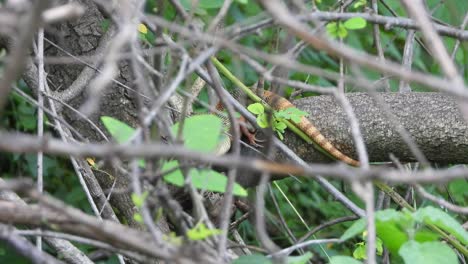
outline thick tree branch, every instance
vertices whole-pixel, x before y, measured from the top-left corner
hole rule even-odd
[[[440,163],[468,163],[468,158],[465,154],[468,150],[468,126],[465,122],[454,98],[440,93],[383,93],[379,94],[389,107],[402,126],[410,133],[414,141],[419,147],[429,161]],[[415,160],[410,151],[377,104],[373,100],[371,96],[363,93],[347,94],[347,96],[358,118],[371,162],[383,162],[390,161],[389,155],[394,154],[401,162],[409,162]],[[293,102],[297,107],[309,113],[309,119],[318,127],[320,131],[345,153],[355,156],[351,134],[346,116],[339,104],[332,96],[317,96],[298,100]],[[284,141],[300,156],[307,161],[325,161],[330,159],[304,143],[293,135],[287,134]]]

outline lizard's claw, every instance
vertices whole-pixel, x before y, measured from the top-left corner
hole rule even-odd
[[[249,144],[253,146],[258,148],[262,148],[263,147],[261,144],[257,144],[263,142],[266,140],[257,139],[255,133],[250,132],[248,129],[242,129],[242,133],[248,140]]]
[[[255,135],[256,134],[249,134],[251,135],[247,136],[250,146],[251,145],[258,148],[262,148],[263,146],[263,145],[256,143],[258,142],[260,143],[265,141],[266,140],[261,140],[256,138]]]

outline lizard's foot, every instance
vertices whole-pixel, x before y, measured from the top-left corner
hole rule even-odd
[[[262,145],[257,143],[261,143],[266,141],[265,140],[257,139],[255,135],[256,134],[250,133],[251,134],[247,135],[246,136],[249,142],[249,144],[253,146],[258,148],[262,148],[264,146]]]
[[[253,133],[246,128],[247,127],[241,126],[241,131],[244,136],[248,139],[249,144],[255,147],[259,148],[263,147],[262,145],[258,144],[263,142],[266,140],[257,139],[256,137],[256,133]]]

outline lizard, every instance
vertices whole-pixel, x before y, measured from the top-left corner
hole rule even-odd
[[[349,165],[357,167],[359,166],[359,162],[346,155],[339,150],[316,128],[310,120],[303,116],[302,115],[300,122],[289,121],[309,138],[320,148],[325,151],[326,154],[331,155],[334,159],[339,160]],[[263,90],[256,95],[275,111],[279,111],[295,107],[290,101],[268,90]],[[239,120],[241,133],[248,139],[249,144],[257,147],[261,146],[256,142],[262,142],[255,137],[255,134],[250,131],[245,124],[247,123],[244,117],[241,116],[237,119]],[[230,149],[231,137],[224,135],[222,139],[221,139],[215,152],[219,155],[226,153]],[[218,113],[211,113],[214,114],[221,118],[224,128],[224,134],[229,130],[230,126],[228,118],[224,114]],[[223,107],[221,103],[216,104],[216,111],[223,111]]]
[[[293,131],[306,141],[314,143],[318,149],[318,150],[331,157],[352,166],[358,167],[360,165],[359,161],[353,159],[343,153],[339,150],[327,139],[321,133],[313,124],[312,122],[305,117],[301,117],[301,121],[297,123],[286,120],[286,123],[290,129],[298,128]],[[211,59],[217,69],[245,93],[252,100],[256,102],[264,101],[264,106],[270,107],[272,110],[279,111],[293,107],[296,107],[288,100],[270,91],[264,90],[258,93],[255,93],[245,85],[236,77],[218,60],[214,56]],[[253,134],[248,131],[245,126],[241,126],[241,133],[246,136],[251,144],[258,147],[258,141]],[[229,150],[230,144],[225,138],[221,143],[223,152],[221,153],[218,146],[218,154],[223,154]],[[230,124],[226,117],[218,115],[223,120],[223,124],[226,126],[225,131],[228,131]],[[217,110],[222,110],[222,106],[218,102]],[[240,119],[241,123],[245,123],[245,119]]]
[[[291,120],[290,122],[304,133],[321,148],[324,150],[334,158],[352,166],[357,167],[361,164],[356,160],[346,155],[336,148],[313,124],[310,120],[303,116],[302,115],[300,122],[297,123]],[[279,111],[295,107],[290,101],[285,98],[278,95],[268,90],[264,90],[260,93],[256,94],[267,103],[274,111]]]

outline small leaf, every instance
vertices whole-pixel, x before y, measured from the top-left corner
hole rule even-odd
[[[248,4],[248,0],[236,0],[237,3],[245,5]]]
[[[142,207],[144,202],[148,195],[149,194],[148,191],[146,191],[142,193],[141,196],[134,193],[131,194],[131,198],[136,207],[140,208]]]
[[[262,114],[258,115],[258,116],[256,120],[258,125],[262,128],[267,128],[269,125],[269,121],[268,123],[267,116],[265,114]]]
[[[116,141],[121,144],[126,142],[130,139],[133,134],[135,130],[135,129],[126,124],[114,118],[107,116],[103,116],[102,115],[101,120],[104,125],[109,132]]]
[[[366,253],[367,251],[367,246],[366,242],[360,242],[356,244],[357,246],[355,250],[353,252],[353,257],[360,260],[361,259],[366,259],[367,257]],[[376,242],[376,251],[377,255],[381,256],[383,252],[383,243],[381,239],[377,237]],[[367,231],[364,231],[364,235],[366,235]]]
[[[468,202],[468,192],[465,190],[468,190],[468,181],[465,180],[467,179],[459,179],[455,180],[449,182],[448,188],[450,192],[452,197],[454,198],[457,203],[463,204],[467,202]]]
[[[284,131],[287,127],[287,126],[284,122],[278,121],[275,124],[275,129],[281,132],[285,132]]]
[[[343,25],[342,23],[339,23],[337,32],[337,36],[342,39],[344,38],[348,35],[348,31],[347,30]]]
[[[205,225],[204,223],[199,223],[193,228],[187,231],[187,237],[191,240],[195,241],[196,240],[202,240],[207,238],[211,236],[221,234],[221,230],[219,229],[208,229]]]
[[[441,210],[430,206],[421,208],[414,213],[415,220],[421,222],[428,224],[432,224],[438,227],[454,236],[461,242],[466,245],[468,245],[468,232],[453,218],[448,214]]]
[[[291,119],[294,123],[300,123],[301,121],[301,117],[295,116],[291,116],[290,120]]]
[[[270,259],[265,256],[257,254],[252,254],[254,255],[245,255],[241,256],[233,261],[232,264],[253,264],[251,263],[260,264],[270,264],[272,263]]]
[[[358,0],[353,6],[354,9],[356,9],[362,6],[364,6],[368,3],[367,2],[366,0]]]
[[[138,35],[138,39],[141,41],[146,41],[146,35],[142,33],[139,32]]]
[[[363,263],[353,258],[346,256],[334,256],[330,258],[330,264],[361,264]]]
[[[92,158],[86,158],[86,160],[88,163],[92,168],[96,168],[95,160]]]
[[[365,219],[360,219],[356,221],[355,221],[343,234],[340,238],[340,240],[346,241],[347,240],[354,237],[359,234],[360,234],[364,231],[366,227],[366,223]]]
[[[138,32],[143,33],[141,34],[146,34],[148,33],[148,29],[147,28],[144,24],[140,23],[138,26]]]
[[[199,0],[198,3],[197,7],[203,9],[211,9],[220,8],[223,4],[224,0]],[[185,9],[189,11],[192,6],[192,0],[181,0],[181,2]]]
[[[377,233],[380,239],[382,239],[384,245],[393,253],[397,253],[400,246],[408,240],[406,229],[412,226],[412,220],[411,215],[391,209],[386,210],[378,211],[375,217]],[[366,226],[365,219],[360,219],[354,223],[351,227],[347,229],[340,239],[345,240],[349,239],[361,233],[365,230]]]
[[[406,264],[437,264],[441,263],[448,264],[458,264],[457,256],[453,250],[449,246],[444,243],[438,242],[432,242],[420,243],[413,241],[409,241],[402,246],[398,253],[403,259]]]
[[[344,38],[346,37],[348,33],[347,30],[343,24],[344,23],[338,22],[339,23],[334,22],[327,24],[327,26],[326,26],[328,34],[333,38]]]
[[[308,252],[303,255],[299,256],[289,256],[287,259],[287,263],[290,264],[304,264],[308,263],[308,261],[312,258],[313,254],[310,252]]]
[[[277,134],[280,140],[283,140],[284,138],[283,134],[281,132],[277,131]]]
[[[213,170],[205,169],[200,170],[194,169],[190,169],[189,172],[193,186],[198,189],[202,190],[206,190],[224,193],[226,188],[227,182],[226,176]],[[164,175],[164,180],[167,182],[180,187],[184,186],[184,178],[182,173],[179,169],[175,170],[179,165],[178,161],[173,161],[165,162],[162,166],[162,173],[173,170],[171,173]],[[243,187],[236,183],[235,184],[233,189],[233,193],[238,196],[247,196],[247,191]]]
[[[184,146],[191,150],[194,150],[204,152],[213,152],[216,148],[221,137],[220,138],[223,127],[223,124],[221,119],[215,115],[207,114],[201,115],[196,115],[189,117],[185,119],[183,131],[182,135],[184,142]],[[171,129],[173,136],[177,136],[179,127],[179,123],[177,123],[171,127]]]
[[[255,104],[250,104],[247,108],[249,111],[256,115],[259,115],[264,113],[264,106],[260,103],[253,103]]]
[[[366,246],[363,242],[359,242],[361,243],[358,243],[356,248],[353,252],[353,257],[356,259],[360,260],[362,259],[366,259]]]
[[[170,232],[168,235],[164,234],[163,235],[163,240],[168,242],[174,245],[181,246],[183,242],[182,237],[178,236],[177,236],[175,232]]]
[[[383,242],[378,236],[376,242],[376,247],[377,255],[381,256],[383,253]]]
[[[366,27],[366,21],[364,18],[360,17],[356,17],[348,19],[344,23],[344,27],[350,30],[362,29],[362,28]]]
[[[105,19],[101,21],[101,25],[100,25],[102,30],[105,32],[107,32],[108,28],[109,30],[110,25],[110,21],[109,19]]]
[[[327,33],[332,37],[337,37],[337,32],[338,28],[337,27],[337,23],[335,22],[330,22],[332,23],[328,23],[326,26]]]
[[[136,212],[133,216],[134,220],[139,223],[143,223],[144,222],[142,217],[141,214],[137,213]]]

